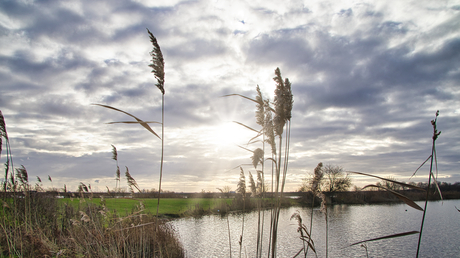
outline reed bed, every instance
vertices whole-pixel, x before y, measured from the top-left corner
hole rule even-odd
[[[158,220],[153,214],[144,213],[142,202],[127,216],[120,216],[118,212],[107,209],[104,198],[97,204],[85,198],[76,197],[77,205],[71,205],[55,198],[55,194],[51,192],[48,196],[44,193],[17,191],[2,199],[0,243],[0,256],[5,257],[184,257],[184,252],[172,228],[168,225],[166,220]],[[86,187],[82,186],[82,192]]]

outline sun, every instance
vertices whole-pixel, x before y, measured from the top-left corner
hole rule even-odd
[[[257,135],[256,133],[246,128],[245,127],[234,122],[224,122],[214,127],[215,131],[212,137],[215,145],[220,148],[239,145],[243,145],[247,144],[250,139]]]

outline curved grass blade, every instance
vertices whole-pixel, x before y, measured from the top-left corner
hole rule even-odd
[[[442,201],[443,199],[442,194],[437,181],[433,173],[431,171],[430,173],[431,175],[433,180],[438,192],[441,199]]]
[[[118,122],[109,122],[106,124],[115,124],[119,123],[132,124],[138,124],[141,122],[133,121],[120,121]],[[151,121],[144,121],[144,123],[151,124],[153,123],[157,124],[161,124],[161,122]]]
[[[264,141],[258,140],[253,140],[255,141],[251,141],[246,144],[248,145],[260,142],[262,143]]]
[[[434,157],[436,169],[436,177],[434,175],[432,171],[430,169],[430,173],[433,179],[438,192],[441,199],[442,201],[443,199],[442,194],[437,181],[436,179],[437,175],[438,175],[437,162],[436,150],[435,147],[433,151],[434,153]]]
[[[147,123],[133,115],[129,113],[124,111],[107,105],[97,104],[93,104],[91,105],[95,105],[103,107],[117,111],[125,114],[132,117],[137,120],[138,123],[145,128],[150,132],[152,133],[160,139],[161,139],[150,127]]]
[[[271,158],[268,158],[265,160],[269,160],[275,163],[275,167],[277,165],[277,161],[275,159]]]
[[[313,241],[311,240],[312,239],[305,236],[299,238],[301,239],[308,244],[308,245],[315,254],[316,252],[316,251],[313,245],[312,244],[309,240]]]
[[[376,241],[379,240],[393,238],[405,236],[414,234],[418,234],[420,232],[418,231],[409,231],[411,232],[407,232],[390,235],[385,236],[372,239],[365,240],[354,243],[349,245],[348,247],[359,244],[366,242]]]
[[[230,171],[235,169],[240,168],[243,166],[252,166],[252,164],[241,164],[231,169],[226,171],[226,172],[230,172]]]
[[[423,211],[423,209],[413,201],[407,197],[399,193],[384,187],[379,186],[375,185],[368,185],[362,188],[363,189],[370,187],[375,187],[383,189],[393,194],[403,201],[408,205],[418,210]]]
[[[262,132],[263,128],[262,130],[258,132],[256,136],[252,137],[248,142],[247,145],[249,145],[249,144],[257,142],[258,141],[253,141],[264,134]]]
[[[254,99],[244,96],[240,94],[227,94],[229,95],[220,96],[222,97],[237,96],[239,96],[243,98],[247,99],[256,103],[257,103],[259,102]]]
[[[294,258],[298,256],[304,249],[305,248],[301,248],[292,258]]]
[[[255,152],[247,148],[243,147],[239,145],[236,145],[239,147],[250,152],[254,153]]]
[[[418,167],[409,179],[410,180],[414,175],[415,177],[415,175],[420,168],[431,158],[431,155]]]
[[[245,127],[246,128],[253,131],[257,133],[259,133],[259,131],[248,126],[236,121],[233,121],[233,122]]]
[[[460,213],[460,208],[459,210],[455,205],[455,207]]]
[[[345,172],[356,174],[363,175],[380,179],[386,181],[387,181],[398,184],[402,186],[418,190],[422,191],[426,191],[426,190],[420,187],[404,183],[389,179],[380,177],[378,176],[373,175],[360,172],[348,171]]]

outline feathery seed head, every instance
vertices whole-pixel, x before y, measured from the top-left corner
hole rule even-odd
[[[112,146],[112,159],[116,161],[117,161],[117,150],[115,146],[114,145],[110,145]]]
[[[81,194],[83,191],[87,192],[89,191],[88,188],[84,183],[80,182],[79,188],[78,189]]]
[[[324,175],[322,169],[323,165],[321,161],[314,170],[314,174],[313,178],[311,182],[311,189],[314,194],[316,191],[317,193],[319,184],[323,178]]]
[[[257,166],[260,162],[262,165],[264,155],[264,151],[262,149],[258,148],[255,150],[254,150],[252,158],[252,163],[255,169]]]
[[[326,197],[324,193],[322,193],[318,196],[321,198],[321,206],[320,211],[324,213],[327,217],[327,202]]]
[[[266,141],[266,142],[270,144],[272,152],[272,154],[276,155],[276,147],[274,129],[273,121],[272,117],[271,108],[267,99],[265,102],[264,100],[265,110],[265,123],[264,127],[265,135],[267,136]]]
[[[263,178],[263,171],[261,170],[257,170],[257,190],[260,194],[261,193],[265,192]]]
[[[81,211],[80,212],[80,213],[82,217],[81,216],[81,221],[86,222],[92,221],[91,220],[90,218],[85,212]]]
[[[275,108],[275,116],[273,120],[276,134],[278,135],[282,135],[285,123],[291,119],[291,113],[293,102],[293,98],[291,90],[291,84],[287,78],[284,83],[281,74],[280,70],[278,67],[275,71],[275,77],[273,78],[277,85],[275,91],[275,96],[274,100]]]
[[[150,54],[152,58],[152,63],[148,66],[152,68],[152,72],[155,76],[158,82],[155,85],[159,88],[163,95],[165,94],[164,85],[165,80],[164,63],[164,59],[159,45],[156,38],[154,36],[147,28],[148,33],[150,37],[150,40],[153,46],[153,50],[150,53]]]
[[[2,114],[1,109],[0,111],[0,154],[1,156],[2,146],[2,139],[4,136],[7,140],[6,127],[3,115]]]
[[[237,192],[243,195],[244,198],[246,194],[246,188],[245,177],[243,169],[240,166],[240,177],[239,181],[237,185]]]
[[[19,179],[22,185],[29,183],[28,182],[28,173],[26,169],[22,164],[21,167],[22,168],[17,168],[16,171],[16,175]]]
[[[256,107],[256,123],[263,127],[264,125],[265,112],[264,109],[264,103],[262,95],[258,84],[256,88],[257,92],[256,101],[257,102]]]
[[[127,181],[128,184],[130,188],[132,193],[134,193],[133,187],[134,187],[140,192],[141,192],[137,184],[137,183],[134,178],[130,175],[128,167],[126,167],[126,171],[125,174]]]

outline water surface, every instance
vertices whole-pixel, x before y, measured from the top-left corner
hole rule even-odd
[[[419,231],[423,212],[414,209],[404,204],[380,204],[376,205],[336,205],[328,209],[329,257],[366,257],[366,250],[359,245],[347,247],[351,244],[360,241],[408,231]],[[231,249],[232,257],[239,257],[239,240],[242,230],[243,214],[231,214],[227,216],[212,215],[199,218],[184,218],[171,221],[185,249],[187,257],[230,257],[229,227],[230,231]],[[429,202],[422,237],[421,257],[460,257],[460,212],[456,211],[455,206],[460,208],[460,200],[448,200],[443,202],[437,201]],[[278,257],[292,257],[301,249],[303,245],[297,232],[297,222],[289,219],[297,210],[303,219],[303,223],[309,227],[311,209],[304,207],[292,207],[281,210],[280,215],[278,237]],[[369,257],[415,257],[418,240],[418,234],[408,236],[371,242],[366,243]],[[242,257],[255,257],[256,245],[258,213],[255,211],[244,214],[244,227],[242,251]],[[326,257],[326,229],[325,216],[318,209],[314,209],[312,235],[319,257]],[[267,258],[270,216],[270,211],[265,211],[264,227],[263,256]],[[311,250],[307,257],[315,257]],[[417,202],[422,208],[425,202]]]

